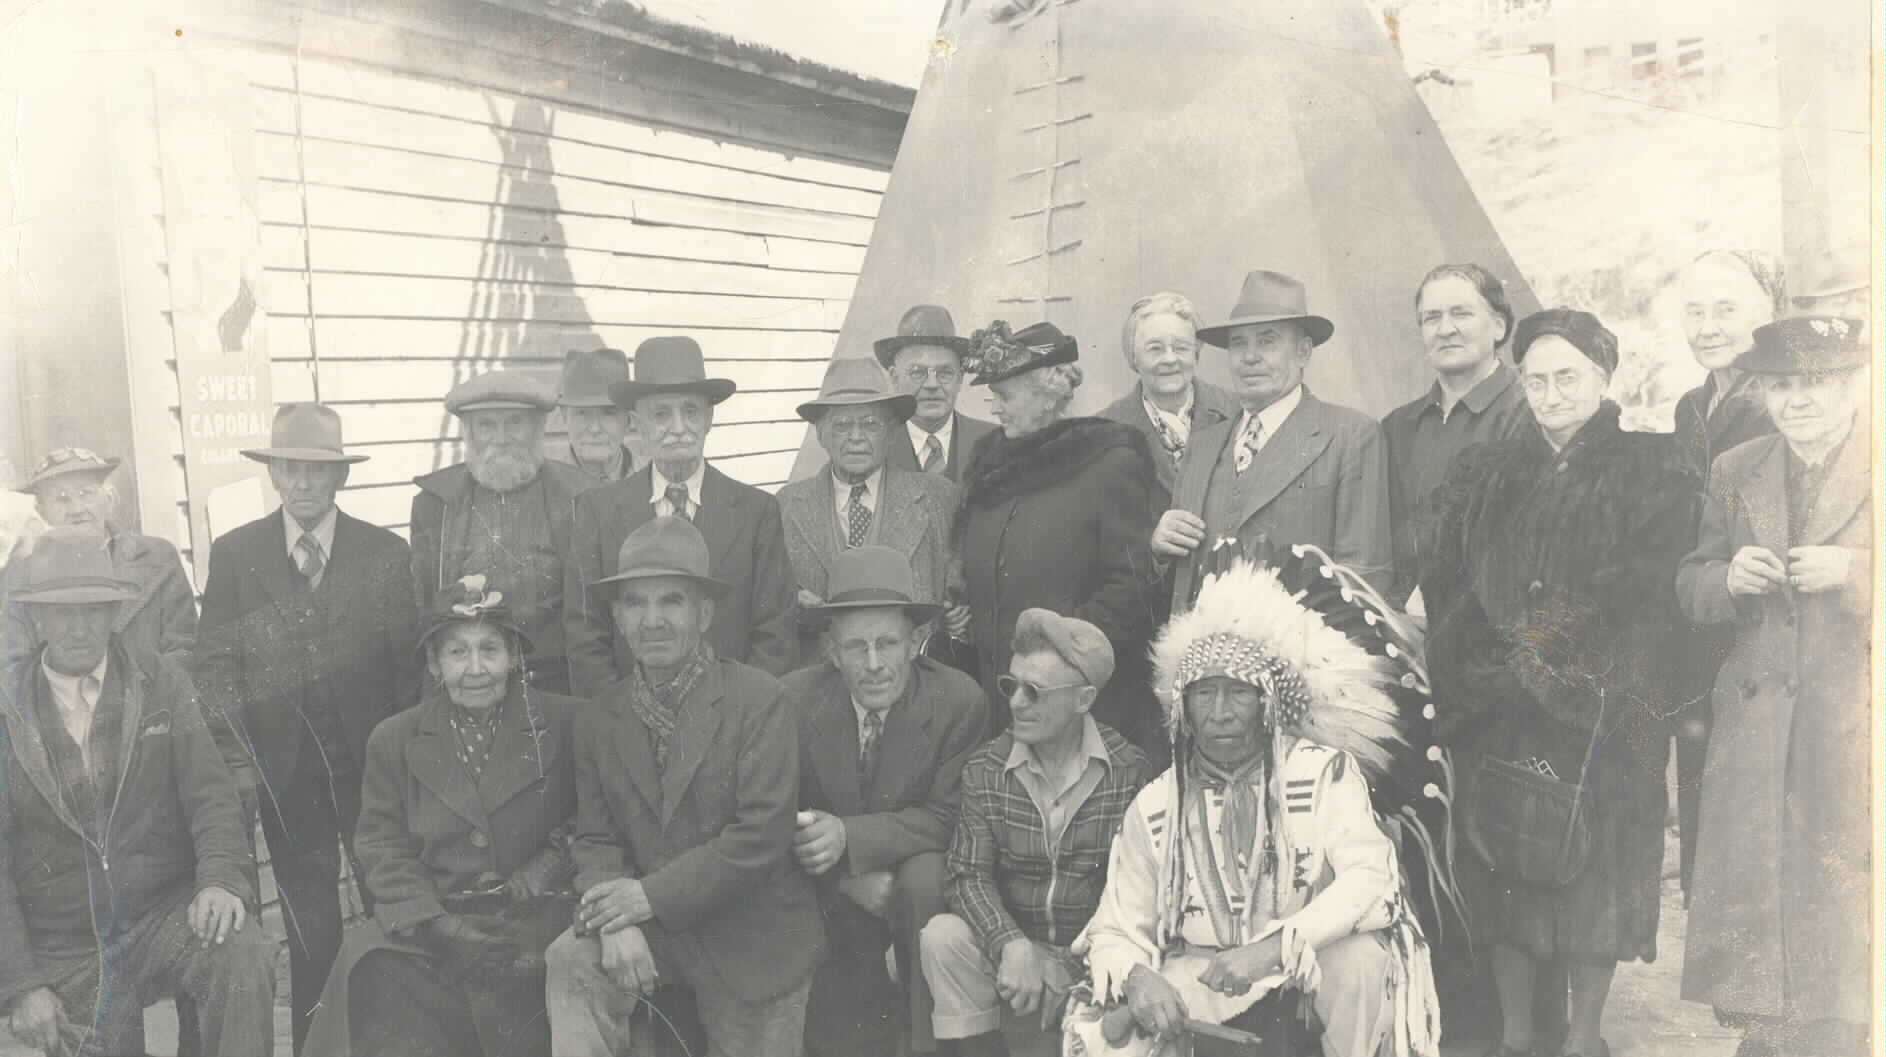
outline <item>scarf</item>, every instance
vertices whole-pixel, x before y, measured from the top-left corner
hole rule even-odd
[[[469,773],[474,783],[478,781],[491,752],[509,693],[494,705],[482,710],[467,709],[448,700],[446,710],[449,723],[455,735],[456,754]]]
[[[1220,946],[1229,948],[1246,942],[1244,925],[1259,891],[1259,882],[1270,870],[1273,852],[1264,809],[1265,757],[1262,753],[1234,771],[1215,764],[1194,748],[1187,765],[1195,785],[1185,807],[1195,816],[1186,827],[1190,856]],[[1216,846],[1207,835],[1207,792],[1216,792],[1223,799]],[[1228,890],[1224,880],[1227,870],[1237,881],[1236,887]],[[1216,859],[1219,847],[1234,861],[1222,864]],[[1262,839],[1265,847],[1255,863],[1250,860]]]
[[[1169,413],[1158,407],[1142,387],[1141,396],[1143,407],[1158,436],[1162,447],[1175,464],[1181,462],[1188,444],[1194,411],[1196,389],[1189,389],[1184,404],[1177,413]]]
[[[680,706],[705,673],[714,655],[711,647],[704,640],[672,678],[658,685],[650,683],[644,668],[637,662],[630,680],[630,704],[637,716],[645,723],[652,737],[658,770],[665,770],[670,744],[678,724]]]

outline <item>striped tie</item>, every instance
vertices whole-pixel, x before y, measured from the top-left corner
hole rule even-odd
[[[922,471],[930,473],[943,473],[946,468],[944,463],[943,450],[940,442],[935,433],[927,434],[923,452]]]
[[[325,566],[325,558],[321,545],[312,533],[305,533],[298,538],[295,547],[296,568],[312,587],[317,585]]]

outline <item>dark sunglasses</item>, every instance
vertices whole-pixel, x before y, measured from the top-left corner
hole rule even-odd
[[[1009,674],[1003,674],[996,679],[996,687],[1005,699],[1013,701],[1018,691],[1027,705],[1032,706],[1038,703],[1043,694],[1053,691],[1088,686],[1087,682],[1078,682],[1044,687],[1029,681],[1019,679]]]

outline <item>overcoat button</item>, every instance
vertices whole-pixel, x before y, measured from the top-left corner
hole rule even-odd
[[[482,849],[488,847],[489,839],[484,832],[475,830],[470,836],[469,840],[474,847]]]

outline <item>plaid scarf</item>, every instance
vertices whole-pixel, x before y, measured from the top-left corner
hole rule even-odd
[[[645,723],[651,734],[658,769],[665,770],[670,743],[677,728],[681,704],[703,676],[714,657],[711,647],[704,640],[673,677],[660,685],[651,684],[642,665],[637,663],[630,681],[630,703],[637,716]]]
[[[448,719],[455,736],[457,756],[468,772],[473,782],[477,782],[493,748],[505,705],[510,695],[507,693],[497,704],[482,710],[467,709],[447,700],[446,710]]]

